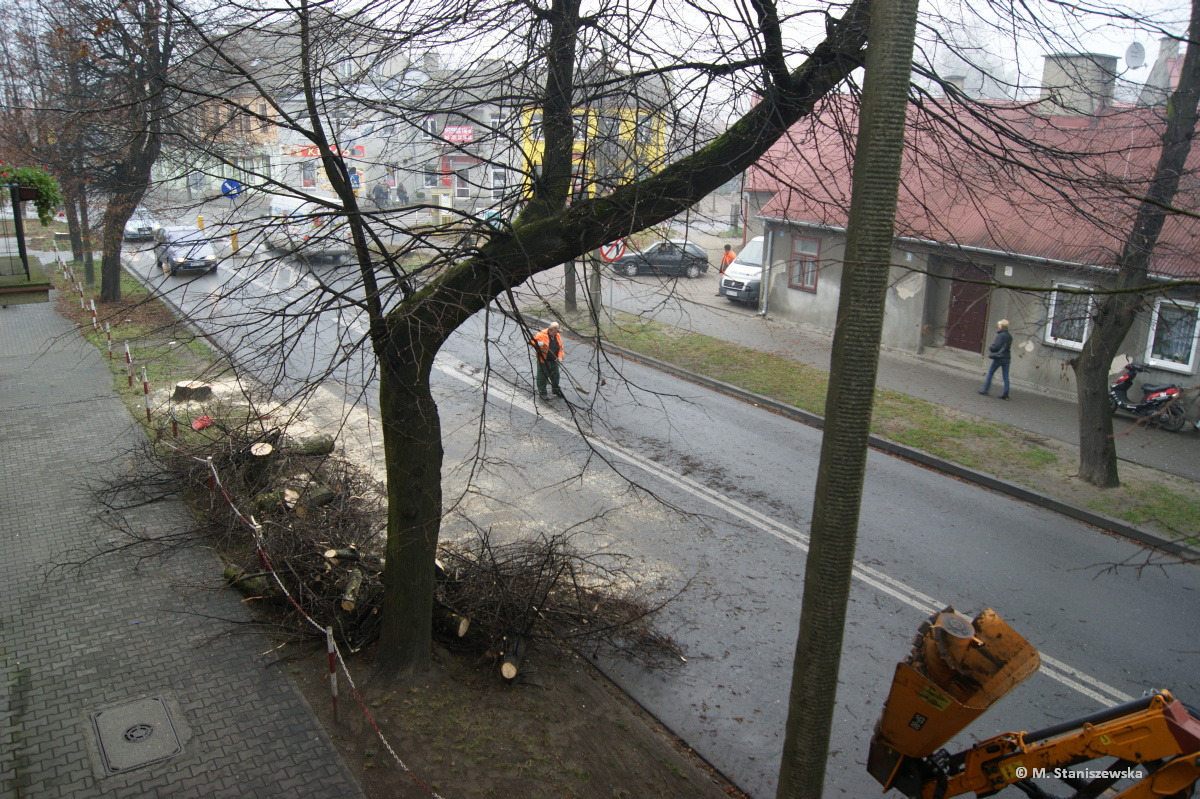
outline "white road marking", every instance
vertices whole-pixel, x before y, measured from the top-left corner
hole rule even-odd
[[[740,519],[744,522],[807,553],[809,536],[683,475],[669,469],[601,436],[592,434],[587,437],[590,444],[641,469],[657,478],[713,505]],[[1133,697],[1044,653],[1039,653],[1042,664],[1040,673],[1104,706],[1130,701]],[[927,615],[941,611],[948,605],[863,563],[855,561],[853,574],[854,578],[889,596]],[[579,432],[571,420],[554,413],[539,412],[530,395],[492,380],[488,385],[488,397],[522,409],[572,434]],[[448,358],[439,356],[434,366],[438,371],[476,388],[483,388],[483,381],[468,372],[470,366],[460,362],[456,365]]]

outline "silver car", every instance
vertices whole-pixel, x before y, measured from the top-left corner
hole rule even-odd
[[[124,238],[130,240],[150,240],[154,238],[154,234],[161,226],[150,212],[142,208],[136,208],[124,226]]]
[[[209,237],[204,231],[189,227],[161,227],[154,232],[154,252],[157,266],[167,275],[173,276],[181,272],[216,272],[218,259]]]

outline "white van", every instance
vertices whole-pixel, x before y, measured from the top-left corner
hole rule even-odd
[[[269,248],[295,253],[302,257],[323,257],[340,258],[350,255],[350,234],[344,216],[333,211],[327,205],[300,197],[285,195],[270,195],[269,216],[264,229],[264,240]],[[310,197],[328,202],[338,208],[342,207],[340,200],[331,194],[308,192]]]
[[[750,240],[737,255],[734,261],[726,268],[719,285],[719,294],[733,300],[738,300],[757,305],[761,288],[764,251],[764,236],[759,236]]]

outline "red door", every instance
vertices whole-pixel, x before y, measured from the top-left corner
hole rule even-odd
[[[956,262],[953,272],[947,321],[946,346],[978,353],[982,352],[987,331],[988,305],[991,287],[982,283],[966,281],[990,281],[992,277],[992,268]]]

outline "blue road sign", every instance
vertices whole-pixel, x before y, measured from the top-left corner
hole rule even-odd
[[[233,179],[227,179],[222,183],[221,190],[223,195],[231,197],[236,197],[242,192],[243,188],[241,183]]]

